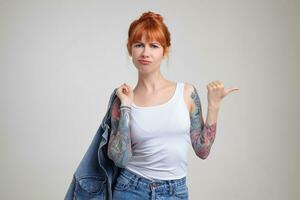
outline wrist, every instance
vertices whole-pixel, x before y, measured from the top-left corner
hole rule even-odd
[[[120,107],[120,109],[127,109],[131,110],[131,105],[129,104],[121,104]]]
[[[220,105],[212,104],[208,104],[208,109],[210,110],[214,110],[218,111],[220,107]]]
[[[129,103],[121,103],[120,106],[126,106],[131,107],[131,104]]]

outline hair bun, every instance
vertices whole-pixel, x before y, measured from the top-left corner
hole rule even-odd
[[[159,14],[149,11],[144,13],[143,13],[139,20],[140,20],[155,19],[159,21],[163,22],[163,17]]]

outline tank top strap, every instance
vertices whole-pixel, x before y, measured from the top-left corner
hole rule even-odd
[[[176,91],[176,96],[177,102],[178,100],[181,101],[184,97],[184,83],[182,82],[178,82],[177,93]]]

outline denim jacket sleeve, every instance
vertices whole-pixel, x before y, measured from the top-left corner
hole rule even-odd
[[[76,170],[73,174],[72,180],[69,186],[66,194],[64,200],[69,200],[78,199],[82,200],[95,198],[101,200],[101,199],[110,200],[112,199],[112,193],[111,189],[117,175],[119,168],[115,166],[113,162],[107,157],[106,153],[107,143],[109,139],[110,128],[111,106],[113,101],[116,96],[116,92],[117,88],[115,88],[112,94],[111,94],[106,113],[102,120],[101,124],[96,133],[91,143]]]
[[[72,180],[69,186],[66,194],[64,199],[67,200],[73,200],[74,198],[75,184],[75,177],[73,174]]]

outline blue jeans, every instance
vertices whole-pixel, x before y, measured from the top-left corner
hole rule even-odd
[[[188,188],[186,184],[186,176],[180,179],[172,180],[150,180],[139,175],[123,167],[119,175],[113,188],[113,200],[188,200]]]

